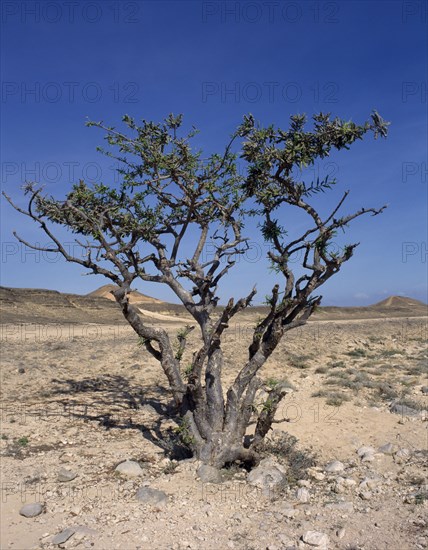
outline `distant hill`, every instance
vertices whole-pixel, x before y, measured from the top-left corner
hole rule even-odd
[[[418,308],[422,306],[426,309],[428,306],[422,302],[411,298],[400,296],[390,296],[384,300],[377,303],[369,307],[378,308]]]
[[[367,306],[344,307],[332,306],[325,306],[320,308],[318,312],[314,316],[315,320],[324,318],[329,319],[377,318],[394,317],[405,317],[428,316],[428,305],[418,300],[406,297],[396,296],[391,296],[380,302]]]
[[[111,292],[113,290],[118,287],[113,284],[106,284],[93,291],[86,295],[87,296],[93,298],[107,298],[108,300],[115,301],[114,297]],[[132,291],[129,295],[129,302],[135,304],[139,303],[150,304],[164,304],[164,302],[155,298],[150,297],[141,293],[138,291]]]
[[[43,289],[33,289],[0,287],[0,324],[34,323],[47,324],[56,323],[60,324],[75,323],[84,324],[88,323],[105,324],[126,324],[120,309],[110,292],[115,285],[105,285],[87,295],[78,295]],[[311,317],[310,321],[348,320],[405,317],[428,317],[428,306],[420,301],[405,297],[392,296],[371,306],[357,307],[336,307],[330,306],[322,307]],[[130,300],[146,318],[150,318],[155,323],[160,320],[167,322],[182,322],[184,317],[191,320],[183,305],[168,303],[145,295],[135,290],[130,296]],[[268,308],[260,306],[249,308],[240,314],[241,321],[246,320],[253,325],[255,317],[268,313]]]

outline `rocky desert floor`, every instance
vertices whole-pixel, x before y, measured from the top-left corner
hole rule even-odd
[[[314,321],[289,333],[263,370],[265,378],[288,380],[294,391],[287,395],[280,407],[265,450],[284,471],[284,481],[267,492],[247,482],[248,472],[235,465],[222,472],[222,484],[202,482],[196,475],[198,464],[179,450],[177,424],[165,378],[160,366],[139,344],[132,330],[123,324],[1,324],[2,364],[2,421],[0,433],[2,482],[1,523],[1,549],[93,548],[102,550],[119,549],[298,549],[399,550],[427,548],[427,400],[427,321],[426,317],[354,320]],[[225,385],[229,384],[245,361],[250,332],[255,320],[245,316],[230,325],[225,344]],[[136,494],[143,487],[157,489],[166,493],[156,504],[137,499]],[[173,336],[184,322],[160,316],[152,321],[163,325]],[[39,503],[42,512],[32,518],[21,515],[23,505]],[[127,459],[139,463],[126,474],[119,473],[115,468]],[[186,349],[189,358],[199,344],[195,330]]]

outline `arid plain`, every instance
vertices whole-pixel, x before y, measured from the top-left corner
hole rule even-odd
[[[323,308],[306,326],[289,332],[264,369],[264,377],[289,381],[291,390],[280,406],[267,450],[283,466],[287,481],[272,494],[265,494],[248,484],[246,471],[235,466],[223,471],[223,484],[202,483],[196,476],[197,464],[179,449],[175,414],[164,374],[154,359],[143,349],[104,288],[88,298],[47,291],[1,288],[1,384],[2,388],[1,461],[2,470],[1,549],[59,548],[130,549],[264,549],[321,548],[356,550],[406,550],[427,548],[427,398],[427,306],[412,299],[393,297],[367,308]],[[245,361],[251,332],[261,312],[257,307],[237,316],[225,335],[226,366],[224,376],[226,388]],[[148,323],[164,327],[173,336],[191,320],[183,308],[135,295],[134,299]],[[144,486],[164,491],[169,499],[155,506],[136,500],[137,490]],[[140,463],[141,473],[132,477],[117,473],[116,466],[127,459]],[[44,512],[30,519],[19,514],[23,504],[40,503]],[[309,530],[327,535],[317,546],[301,539]],[[186,351],[189,361],[199,342],[196,330],[192,333]],[[328,467],[337,460],[341,467]]]

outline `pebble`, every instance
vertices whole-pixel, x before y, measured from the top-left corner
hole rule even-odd
[[[43,512],[44,508],[43,504],[41,503],[29,503],[31,504],[26,504],[19,510],[19,514],[25,517],[30,518],[35,517],[39,515]]]
[[[357,451],[358,456],[361,458],[362,462],[374,461],[376,451],[374,448],[369,446],[362,446],[364,447],[360,447]]]
[[[303,503],[307,503],[310,499],[310,495],[309,491],[305,488],[298,488],[296,496],[297,496],[297,500]]]
[[[361,482],[359,486],[360,489],[364,491],[365,490],[374,488],[380,484],[382,480],[380,477],[371,478],[365,477]]]
[[[343,463],[339,461],[335,461],[331,462],[326,466],[325,471],[329,473],[336,473],[344,471],[345,467]]]
[[[339,539],[343,539],[346,533],[346,529],[345,528],[341,528],[336,531],[336,535]]]
[[[137,491],[136,496],[137,500],[143,503],[152,505],[159,504],[163,505],[167,502],[168,498],[167,494],[162,491],[148,487],[142,487]]]
[[[327,534],[321,532],[315,531],[308,531],[303,535],[302,539],[305,543],[318,548],[327,548],[329,543],[329,538]]]
[[[428,394],[428,386],[422,386],[421,391],[424,394]]]
[[[307,471],[309,476],[316,480],[321,481],[325,479],[325,474],[314,468],[309,468]]]
[[[136,477],[141,475],[144,473],[141,467],[138,462],[130,460],[126,460],[118,465],[115,469],[115,471],[123,475],[130,477]]]
[[[68,482],[73,480],[77,477],[77,473],[71,471],[64,468],[61,468],[58,473],[58,481],[63,482]]]
[[[51,543],[55,545],[59,545],[64,543],[68,540],[74,535],[75,531],[75,529],[71,528],[66,528],[52,538]]]
[[[396,452],[395,457],[397,458],[406,459],[410,458],[411,453],[410,452],[408,449],[404,448],[401,449]]]
[[[387,443],[379,447],[379,452],[380,452],[387,455],[392,455],[396,452],[397,448],[396,445],[395,445],[391,443]]]

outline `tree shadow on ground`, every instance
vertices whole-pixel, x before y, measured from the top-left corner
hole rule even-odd
[[[178,425],[179,421],[176,408],[172,400],[170,390],[160,385],[154,385],[146,388],[132,384],[132,380],[120,375],[107,374],[97,377],[80,379],[51,379],[52,387],[43,393],[45,398],[54,399],[63,405],[63,415],[72,418],[80,419],[86,422],[96,422],[107,430],[123,430],[136,429],[140,431],[143,437],[163,450],[170,458],[183,459],[192,455],[180,442],[177,432],[171,427],[161,430],[162,423],[167,418]],[[147,411],[151,418],[146,422],[134,422],[132,414],[149,406],[153,408]]]

